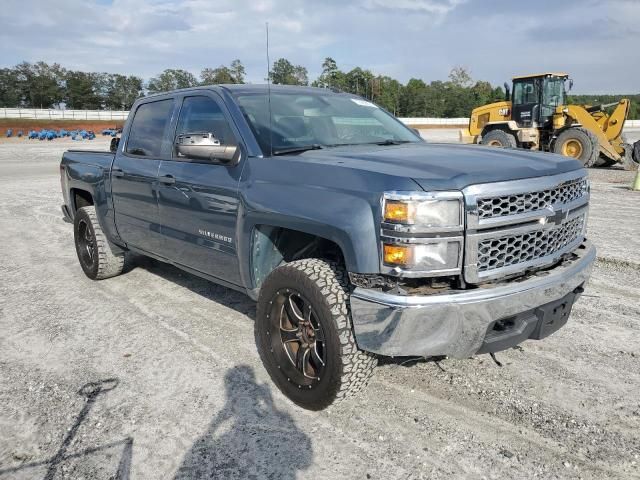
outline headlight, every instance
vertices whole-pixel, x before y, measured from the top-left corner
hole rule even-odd
[[[463,232],[464,220],[463,197],[461,192],[388,192],[383,195],[382,216],[382,261],[383,273],[410,277],[448,275],[460,273],[462,266]]]
[[[383,222],[397,225],[416,226],[411,231],[443,231],[449,229],[462,229],[462,194],[457,192],[411,193],[394,193],[384,194]],[[402,228],[392,227],[396,230],[402,230]]]

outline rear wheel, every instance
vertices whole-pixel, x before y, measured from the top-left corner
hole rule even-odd
[[[352,395],[365,386],[378,361],[374,355],[358,350],[352,330],[348,297],[349,291],[346,273],[340,266],[320,259],[306,259],[288,263],[274,270],[263,283],[258,301],[255,336],[259,354],[269,375],[284,394],[298,405],[311,410],[321,410],[336,401]]]
[[[94,281],[108,278],[121,274],[124,264],[124,253],[117,254],[113,252],[109,243],[99,224],[94,206],[86,206],[77,210],[74,220],[74,241],[79,262],[85,274]]]
[[[515,136],[502,130],[496,130],[492,130],[483,135],[481,140],[481,144],[491,146],[498,147],[517,148],[517,142]]]
[[[554,142],[552,148],[553,152],[581,161],[585,167],[591,167],[595,165],[599,152],[598,141],[596,137],[588,131],[582,128],[570,128],[560,133]]]

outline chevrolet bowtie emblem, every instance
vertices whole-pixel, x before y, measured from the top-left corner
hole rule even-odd
[[[546,222],[544,223],[553,223],[556,225],[561,225],[566,218],[568,214],[568,211],[558,210],[559,211],[555,211],[552,215],[546,217]]]

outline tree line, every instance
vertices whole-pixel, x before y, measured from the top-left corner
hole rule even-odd
[[[137,98],[149,94],[201,85],[245,83],[245,66],[237,59],[227,65],[221,65],[215,68],[204,68],[198,77],[184,69],[167,69],[146,81],[137,76],[106,73],[86,72],[66,69],[57,63],[49,64],[41,61],[34,63],[23,62],[11,68],[0,68],[0,107],[64,108],[73,109],[87,109],[128,110]],[[472,109],[478,106],[504,99],[505,93],[502,87],[494,87],[488,81],[474,80],[465,67],[455,67],[445,81],[437,80],[428,83],[421,79],[412,78],[405,84],[391,77],[374,73],[370,70],[357,67],[347,71],[341,70],[334,59],[327,57],[322,64],[322,70],[317,79],[310,82],[307,67],[294,64],[284,58],[277,59],[270,68],[269,77],[274,84],[305,85],[335,89],[359,95],[376,103],[400,117],[468,117]],[[581,95],[572,97],[573,103],[609,103],[621,97],[612,95]],[[640,95],[631,95],[631,109],[629,118],[640,118]]]

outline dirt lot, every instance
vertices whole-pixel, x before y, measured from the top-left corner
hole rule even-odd
[[[258,358],[253,341],[254,304],[244,296],[151,260],[135,259],[126,275],[95,283],[83,276],[75,256],[71,226],[61,221],[58,163],[62,151],[70,146],[108,147],[101,137],[94,142],[4,143],[0,148],[0,478],[193,478],[214,473],[221,478],[351,478],[355,479],[482,478],[640,478],[640,193],[627,190],[633,174],[618,170],[592,170],[593,192],[589,234],[600,250],[591,284],[578,302],[568,325],[550,338],[498,354],[502,369],[485,355],[462,361],[383,363],[364,395],[318,414],[296,408],[273,387]]]

